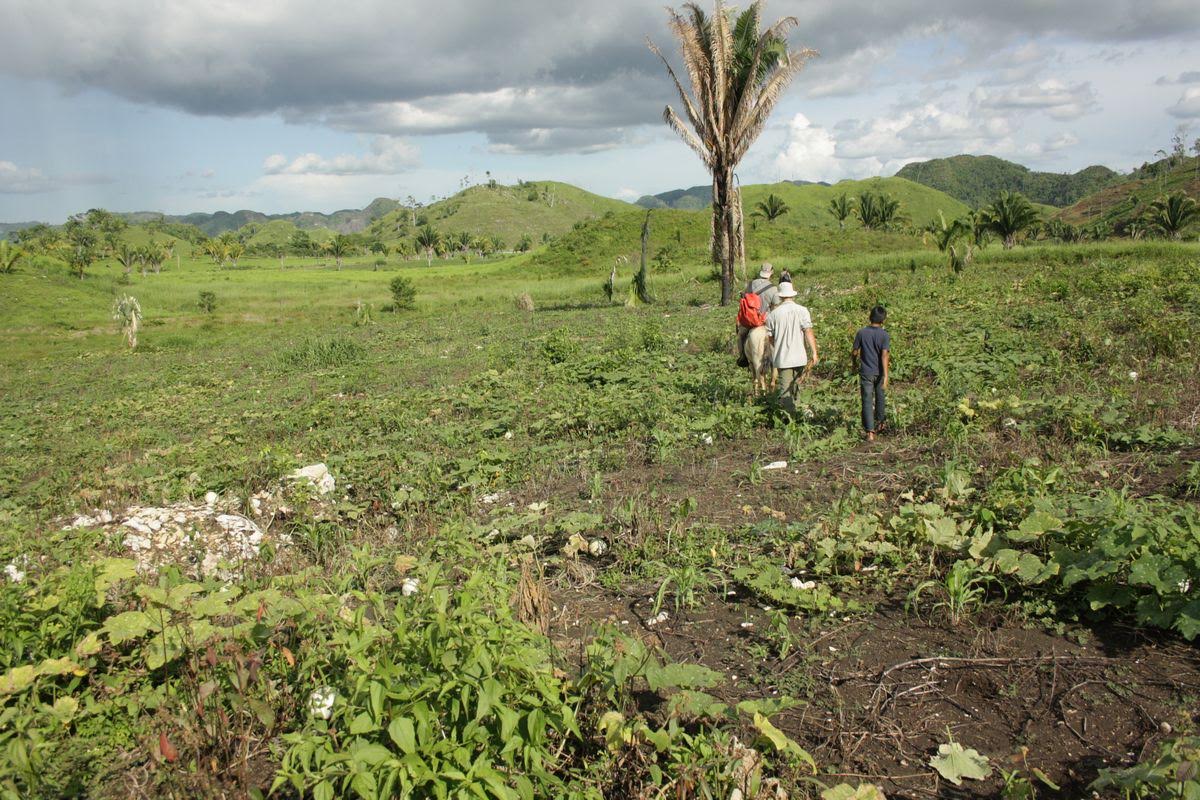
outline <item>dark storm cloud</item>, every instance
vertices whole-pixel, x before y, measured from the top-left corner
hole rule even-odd
[[[436,5],[369,1],[338,5],[316,0],[259,3],[144,0],[116,4],[95,0],[9,0],[6,23],[0,33],[0,73],[50,80],[69,90],[102,89],[132,100],[207,115],[231,116],[280,113],[292,121],[319,121],[345,129],[394,134],[479,131],[499,149],[543,152],[589,150],[620,141],[626,126],[655,122],[671,90],[642,40],[648,34],[666,48],[671,45],[661,4],[652,0],[618,0],[587,4],[554,0],[516,0],[488,6],[475,0],[444,0]],[[781,0],[767,5],[768,19],[792,13],[801,20],[793,41],[823,51],[815,78],[836,73],[839,66],[886,50],[886,44],[908,33],[965,35],[980,63],[1015,36],[1056,35],[1108,44],[1193,35],[1200,25],[1193,0],[1128,0],[1099,4],[1083,0],[1049,3],[1044,0],[886,3],[861,0],[821,3]],[[847,91],[867,85],[849,81]]]

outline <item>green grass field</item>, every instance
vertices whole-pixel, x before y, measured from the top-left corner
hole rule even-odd
[[[1156,759],[1166,734],[1190,747],[1200,669],[1192,642],[1200,632],[1200,463],[1194,350],[1200,300],[1195,244],[1123,243],[986,249],[960,277],[912,236],[761,223],[748,234],[748,255],[790,269],[813,316],[822,356],[789,420],[769,397],[755,398],[729,352],[734,323],[705,262],[704,214],[653,211],[651,306],[607,302],[600,288],[616,255],[634,255],[643,211],[597,212],[599,218],[524,256],[473,263],[351,259],[341,271],[312,259],[244,259],[236,270],[189,258],[124,285],[115,263],[97,263],[81,281],[48,257],[0,277],[0,397],[0,591],[0,798],[277,796],[282,797],[729,797],[745,745],[762,755],[762,775],[794,796],[934,796],[953,767],[934,757],[942,745],[976,765],[956,796],[1023,797],[1013,786],[1083,797],[1094,780],[1131,781],[1120,769]],[[138,572],[128,509],[207,507],[259,524],[263,546],[210,572],[187,560]],[[873,446],[862,442],[848,345],[875,302],[888,306],[894,366],[888,431]],[[115,297],[135,295],[143,312],[138,348],[131,352],[111,315]],[[280,480],[293,469],[322,462],[337,481],[331,496]],[[395,277],[416,285],[416,309],[385,312]],[[1143,725],[1114,696],[1136,698]],[[67,528],[77,514],[116,516]],[[619,272],[621,300],[635,265]]]

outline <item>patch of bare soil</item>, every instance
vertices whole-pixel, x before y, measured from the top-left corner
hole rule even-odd
[[[599,623],[608,623],[660,646],[677,661],[700,663],[726,675],[725,683],[710,692],[728,702],[785,695],[803,700],[800,706],[780,713],[775,722],[825,765],[835,765],[839,775],[877,782],[891,798],[998,797],[1001,777],[954,787],[940,780],[927,762],[950,737],[989,756],[998,768],[1040,769],[1063,788],[1063,797],[1081,797],[1101,767],[1132,764],[1148,753],[1166,734],[1200,725],[1200,649],[1121,627],[1075,628],[1062,635],[996,618],[978,617],[954,626],[943,620],[925,621],[904,613],[902,599],[883,599],[872,614],[850,618],[792,618],[793,650],[786,658],[776,658],[766,635],[769,619],[763,608],[738,596],[713,600],[701,608],[654,623],[649,592],[606,593],[594,588],[558,590],[548,634],[572,661]]]

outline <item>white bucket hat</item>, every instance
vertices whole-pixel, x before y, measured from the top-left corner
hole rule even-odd
[[[759,278],[770,278],[772,274],[773,270],[772,264],[768,262],[764,262],[759,272]]]
[[[797,296],[798,292],[794,288],[792,283],[786,282],[780,282],[778,289],[779,298],[789,298]]]

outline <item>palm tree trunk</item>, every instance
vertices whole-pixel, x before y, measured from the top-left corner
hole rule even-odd
[[[713,193],[712,254],[713,262],[720,265],[721,281],[721,306],[729,305],[733,300],[734,262],[733,248],[735,244],[731,194],[732,184],[732,170],[721,165],[713,169]]]

